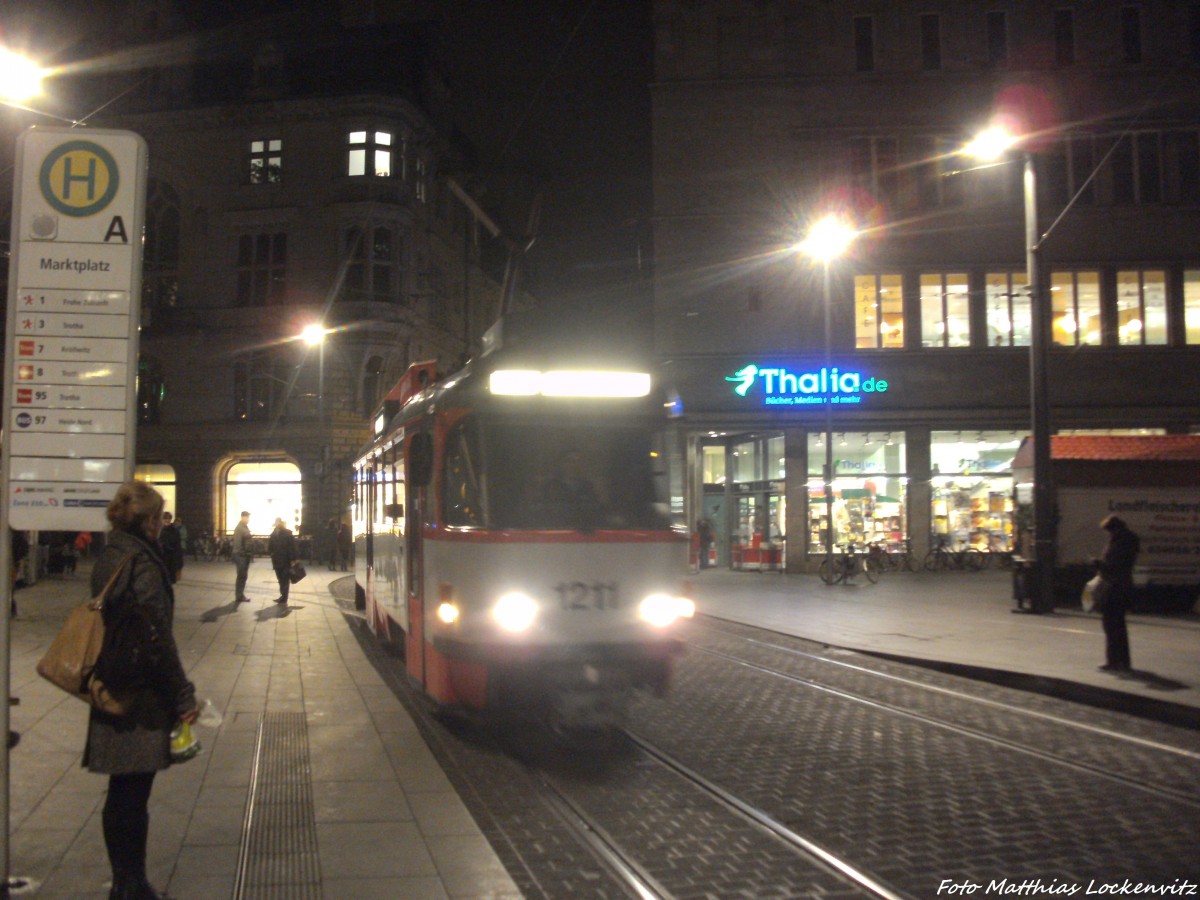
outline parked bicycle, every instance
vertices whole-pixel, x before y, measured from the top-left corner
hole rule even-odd
[[[192,538],[192,551],[194,560],[215,561],[219,559],[232,560],[232,541],[226,536],[217,537],[207,532],[203,532]]]
[[[905,571],[914,572],[919,570],[919,563],[914,554],[909,540],[902,540],[899,548],[890,548],[883,542],[877,542],[869,545],[868,551],[880,564],[881,571]]]
[[[823,559],[818,569],[818,573],[822,581],[828,585],[847,582],[861,571],[871,583],[877,583],[881,570],[881,563],[870,553],[860,553],[856,552],[854,543],[849,543],[837,553]]]
[[[1011,569],[1014,565],[1014,555],[1013,550],[1005,546],[1002,540],[992,537],[989,541],[988,549],[985,554],[989,564],[993,562],[1001,569]]]
[[[987,567],[988,559],[985,554],[965,543],[958,549],[954,549],[943,536],[937,535],[935,544],[925,557],[923,565],[926,571],[980,571]]]

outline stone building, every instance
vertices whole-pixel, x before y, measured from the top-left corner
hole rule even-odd
[[[188,3],[119,3],[123,14],[102,18],[84,50],[133,63],[59,78],[53,86],[78,109],[99,109],[86,125],[131,130],[145,138],[149,151],[138,406],[138,475],[158,484],[192,533],[231,530],[243,508],[252,511],[251,531],[267,535],[277,515],[302,535],[322,535],[330,518],[345,516],[350,499],[350,464],[368,436],[376,404],[412,361],[433,359],[450,371],[468,355],[497,314],[502,249],[495,224],[470,192],[473,157],[446,114],[447,87],[439,77],[431,25],[366,17],[358,4],[310,4],[307,12],[248,18],[235,29],[205,20]]]
[[[1026,226],[1034,223],[1045,299],[1050,430],[1183,434],[1200,428],[1200,6],[1172,0],[1086,3],[861,0],[816,3],[798,0],[656,0],[653,123],[656,350],[680,393],[687,421],[685,507],[690,519],[710,518],[716,527],[718,563],[747,568],[809,569],[823,553],[830,510],[838,543],[878,541],[924,552],[932,539],[1011,551],[1024,493],[1013,485],[1012,458],[1031,421],[1031,290],[1026,271]],[[798,247],[814,222],[833,213],[852,223],[858,234],[845,254],[823,264]],[[1000,118],[1024,140],[998,163],[983,165],[959,152],[973,135]],[[1028,153],[1037,177],[1036,220],[1024,213],[1021,160]],[[824,496],[825,453],[833,457],[832,498]]]

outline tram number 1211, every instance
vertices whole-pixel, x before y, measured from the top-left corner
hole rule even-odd
[[[589,584],[578,581],[574,582],[560,582],[554,586],[563,610],[610,610],[619,608],[619,593],[617,584],[596,582]]]

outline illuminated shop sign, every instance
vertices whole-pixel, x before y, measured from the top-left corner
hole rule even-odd
[[[796,373],[782,367],[760,367],[751,363],[724,379],[735,384],[734,393],[742,397],[750,396],[752,392],[761,393],[764,405],[794,406],[798,405],[861,404],[864,394],[882,393],[888,390],[888,381],[854,371],[840,371],[838,367],[823,367],[818,370]]]

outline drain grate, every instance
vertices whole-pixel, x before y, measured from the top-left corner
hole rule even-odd
[[[306,721],[303,713],[265,714],[259,722],[249,796],[233,896],[236,900],[321,900],[321,883],[312,797]]]

